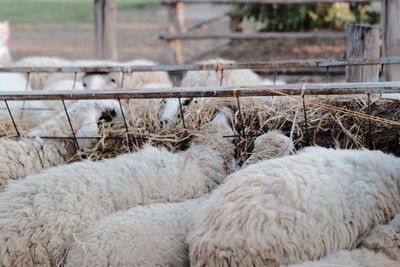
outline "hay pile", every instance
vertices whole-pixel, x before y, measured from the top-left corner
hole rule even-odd
[[[127,134],[124,122],[117,122],[100,125],[100,140],[93,140],[95,146],[92,150],[78,153],[70,161],[86,158],[93,160],[114,157],[120,154],[139,149],[144,142],[158,146],[162,145],[173,151],[186,149],[193,137],[198,134],[201,125],[210,120],[221,110],[229,116],[237,133],[249,135],[243,138],[234,138],[237,145],[236,156],[240,164],[250,156],[255,136],[266,132],[272,129],[278,129],[289,136],[292,128],[298,101],[287,97],[276,97],[272,102],[271,97],[259,98],[252,98],[240,98],[241,114],[239,111],[236,98],[216,99],[198,99],[184,109],[185,129],[180,118],[175,122],[167,124],[162,124],[158,121],[161,116],[163,104],[156,100],[143,101],[139,103],[135,100],[123,101],[123,105],[126,111],[127,124],[129,135]],[[305,126],[303,106],[301,104],[297,117],[293,135],[293,139],[297,149],[310,145],[343,148],[362,148],[379,149],[400,156],[400,150],[399,139],[400,127],[371,121],[371,128],[368,120],[325,109],[307,104],[306,108],[308,132]],[[368,109],[366,97],[343,96],[337,97],[314,97],[313,100],[336,106],[367,113]],[[379,99],[372,101],[370,108],[372,115],[400,121],[400,102],[395,100]],[[11,136],[16,134],[9,120],[0,122],[0,130],[2,135]],[[19,121],[20,132],[25,132],[34,122],[26,123]]]
[[[93,150],[79,154],[94,160],[115,156],[119,154],[138,149],[145,142],[157,146],[162,145],[173,151],[186,149],[194,135],[199,134],[200,126],[213,118],[218,112],[223,111],[230,117],[234,130],[238,133],[247,136],[234,138],[237,145],[236,158],[241,165],[250,155],[255,137],[272,129],[279,129],[289,137],[293,123],[298,101],[287,97],[276,97],[273,102],[269,96],[264,98],[240,98],[240,114],[236,98],[218,99],[199,99],[184,109],[185,129],[179,115],[176,122],[166,125],[159,122],[163,105],[153,100],[148,103],[136,103],[133,99],[124,105],[127,111],[129,135],[131,139],[129,143],[123,121],[115,124],[111,128],[101,127],[101,139]],[[378,149],[400,155],[400,146],[399,142],[400,127],[372,121],[371,128],[368,120],[352,116],[310,105],[306,105],[308,131],[306,131],[303,106],[301,105],[298,114],[293,135],[293,139],[297,149],[310,145],[315,145],[348,149],[355,148],[363,148]],[[368,109],[366,97],[342,96],[340,97],[318,97],[312,99],[325,103],[367,113]],[[400,121],[400,102],[394,100],[378,99],[371,104],[370,109],[372,115]],[[107,140],[106,137],[124,137],[124,140]]]

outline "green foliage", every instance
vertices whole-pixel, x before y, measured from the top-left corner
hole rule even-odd
[[[93,23],[93,6],[94,0],[0,0],[0,21],[4,20],[8,20],[12,27],[24,28],[41,27],[59,27],[63,28],[68,27],[74,28],[79,24],[89,24]],[[123,11],[133,9],[143,8],[150,5],[158,4],[159,0],[116,0],[118,11]]]
[[[291,31],[306,30],[318,28],[323,29],[332,29],[336,30],[343,29],[346,23],[351,22],[362,21],[369,24],[378,24],[380,15],[373,11],[368,4],[363,4],[351,5],[344,3],[328,4],[330,3],[318,3],[316,4],[289,4],[251,5],[238,5],[233,13],[235,21],[241,21],[246,18],[249,19],[254,18],[254,20],[263,23],[264,26],[263,31]]]

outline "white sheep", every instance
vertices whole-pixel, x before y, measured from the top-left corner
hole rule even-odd
[[[0,65],[6,65],[12,62],[12,57],[7,44],[9,40],[10,36],[10,29],[8,21],[2,21],[4,22],[0,22]]]
[[[135,72],[127,73],[123,74],[119,72],[104,72],[86,73],[83,78],[83,84],[86,89],[106,89],[129,88],[141,88],[143,84],[152,83],[164,84],[168,87],[172,87],[172,83],[169,78],[168,73],[163,71],[157,72]],[[126,66],[137,65],[141,65],[145,66],[150,65],[157,65],[153,62],[148,60],[135,60],[127,62],[115,62],[110,65],[121,65]]]
[[[2,39],[0,35],[0,64],[4,65],[9,64],[12,62],[12,57],[7,44]]]
[[[349,265],[363,267],[373,267],[377,266],[386,267],[396,267],[400,265],[400,213],[386,225],[376,225],[360,243],[359,248],[352,250],[342,250],[316,261],[312,261],[304,262],[300,264],[290,265],[290,267],[323,266],[331,265],[340,266]]]
[[[194,213],[208,197],[203,197],[181,203],[166,203],[135,207],[129,210],[116,213],[93,223],[84,231],[76,235],[76,239],[66,259],[66,266],[104,266],[108,265],[115,266],[164,266],[188,266],[189,258],[187,254],[188,246],[186,239],[189,225],[193,217]],[[254,162],[258,160],[278,157],[289,153],[287,137],[275,131],[271,131],[258,137],[253,150]],[[287,142],[281,142],[282,138]]]
[[[254,148],[251,156],[243,163],[242,168],[255,163],[259,161],[289,155],[294,151],[294,145],[292,140],[288,136],[283,135],[280,131],[272,130],[265,134],[258,136],[254,142]]]
[[[383,253],[373,251],[365,248],[353,250],[341,250],[322,259],[317,261],[309,261],[299,264],[288,265],[290,267],[378,267],[398,267],[400,263],[399,261],[395,261],[389,258]]]
[[[55,57],[31,56],[33,57],[27,57],[15,62],[11,64],[11,66],[20,67],[63,67],[71,65],[71,61]],[[41,90],[51,84],[60,80],[69,80],[74,79],[74,73],[44,73],[46,72],[39,73],[35,72],[29,74],[29,81],[30,85],[33,90]],[[27,73],[25,77],[27,80]]]
[[[38,119],[42,119],[47,118],[61,111],[63,107],[61,101],[50,100],[44,101],[37,100],[35,101],[8,101],[13,116],[19,118]],[[80,90],[84,89],[82,83],[78,81],[70,80],[61,80],[50,84],[43,89],[46,91],[73,90],[72,89]],[[0,118],[9,117],[8,111],[7,111],[4,103],[0,104],[0,105],[4,111],[1,114]],[[66,100],[65,103],[67,107],[76,102],[77,101]],[[25,79],[20,73],[19,78]],[[27,91],[33,90],[29,87],[28,87]]]
[[[189,266],[189,259],[187,253],[188,247],[185,240],[187,235],[189,225],[195,212],[206,198],[201,197],[199,198],[179,203],[160,203],[147,206],[141,206],[135,207],[127,211],[120,211],[93,223],[85,230],[76,236],[76,240],[69,251],[65,261],[64,266],[157,266]]]
[[[192,266],[202,266],[206,264],[214,266],[230,265],[235,266],[273,266],[298,263],[307,260],[314,260],[343,249],[354,249],[374,225],[387,222],[392,216],[400,211],[399,187],[400,181],[400,160],[394,156],[377,151],[359,150],[339,150],[311,147],[296,155],[260,162],[245,168],[229,176],[224,183],[211,194],[210,200],[196,215],[188,237]]]
[[[31,89],[25,78],[22,74],[18,73],[0,73],[0,91],[18,91],[31,90]],[[8,101],[8,104],[11,111],[19,110],[23,105],[23,101]],[[5,103],[2,100],[0,103],[0,117],[1,119],[8,118],[9,116]]]
[[[180,84],[181,87],[194,87],[217,86],[221,86],[221,72],[210,71],[206,70],[200,71],[188,71],[184,76]],[[256,73],[249,69],[235,69],[233,70],[224,70],[223,73],[222,86],[256,85],[261,83],[261,79]],[[179,108],[179,101],[176,99],[167,99],[165,107],[162,115],[160,121],[168,121],[178,114]],[[230,63],[234,63],[234,61],[230,60],[216,58],[199,62],[197,64],[211,64],[224,63],[222,64]],[[186,104],[190,103],[190,99],[186,98],[183,98],[180,100]]]
[[[38,137],[44,136],[47,137],[59,137],[72,136],[71,129],[64,111],[60,114],[31,130],[26,137],[19,140],[7,139],[0,139],[0,190],[1,192],[10,180],[17,180],[57,165],[65,163],[76,153],[76,146],[73,140],[65,139],[43,139]],[[68,109],[68,113],[71,119],[72,128],[77,132],[77,137],[92,137],[84,129],[90,125],[96,125],[99,119],[110,112],[114,111],[117,120],[121,118],[119,106],[117,101],[111,100],[87,101],[83,100],[74,104]],[[84,147],[82,142],[80,148],[85,149],[90,147]]]
[[[119,210],[124,210],[137,205],[143,205],[155,202],[167,202],[188,199],[202,195],[223,181],[226,176],[226,168],[233,157],[235,147],[229,139],[223,138],[224,135],[232,134],[232,129],[225,115],[219,113],[212,122],[203,125],[202,134],[196,137],[187,151],[175,153],[170,152],[163,148],[156,148],[146,144],[139,152],[125,154],[113,159],[108,159],[103,162],[78,162],[49,169],[39,174],[29,176],[22,180],[10,184],[4,192],[0,193],[0,265],[5,266],[46,266],[59,263],[71,244],[72,234],[82,230],[92,222]]]

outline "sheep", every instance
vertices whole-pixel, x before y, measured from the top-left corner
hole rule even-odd
[[[20,118],[37,119],[42,119],[47,118],[56,113],[60,112],[62,109],[62,105],[60,101],[53,101],[50,100],[46,101],[9,101],[9,105],[12,110],[12,115]],[[72,80],[61,80],[50,84],[43,89],[47,91],[70,90],[74,88],[77,90],[82,90],[83,86],[81,82]],[[67,107],[76,102],[77,101],[64,101]],[[9,116],[8,112],[3,112],[1,117],[7,117]],[[25,78],[19,73],[20,78],[25,80]],[[32,90],[28,85],[27,91]],[[3,105],[3,110],[6,110],[4,103]],[[15,85],[18,83],[12,83]],[[22,85],[22,83],[19,84]]]
[[[0,22],[0,65],[6,65],[12,62],[12,57],[7,44],[9,40],[10,36],[10,30],[8,21],[3,21],[5,22]]]
[[[322,259],[317,261],[309,261],[299,264],[288,265],[291,267],[348,267],[374,267],[378,266],[383,267],[398,267],[400,263],[399,261],[395,261],[389,258],[384,254],[370,250],[365,248],[353,250],[352,251],[346,250],[341,250]]]
[[[19,140],[7,139],[0,139],[0,191],[3,191],[10,180],[17,180],[57,165],[65,163],[76,153],[76,147],[72,140],[58,139],[43,139],[38,137],[43,136],[68,136],[71,131],[65,112],[61,112],[60,114],[31,130],[26,137]],[[120,110],[117,101],[112,100],[86,101],[82,100],[72,105],[68,110],[73,129],[78,131],[77,137],[85,136],[90,137],[83,129],[89,125],[97,125],[98,120],[103,116],[111,112],[116,118],[120,119]],[[86,149],[90,147],[84,147],[81,142],[80,149]]]
[[[188,71],[184,76],[179,86],[186,87],[196,87],[213,86],[217,86],[221,85],[221,73],[213,71]],[[235,70],[224,70],[223,73],[222,86],[256,85],[262,82],[260,78],[256,73],[251,70],[247,69],[239,69]],[[178,114],[179,108],[179,101],[176,99],[168,99],[166,102],[163,113],[160,120],[163,121],[169,121]],[[217,58],[217,59],[206,60],[204,61],[198,62],[198,64],[208,64],[227,63],[234,63],[234,61],[222,59]],[[180,100],[186,104],[190,103],[191,99],[183,98]]]
[[[65,261],[64,266],[111,266],[189,266],[189,259],[187,255],[187,245],[185,240],[190,222],[195,210],[199,208],[201,204],[206,198],[204,196],[199,198],[177,203],[159,203],[146,206],[138,206],[126,211],[120,211],[93,223],[87,229],[76,236],[76,240],[69,251]]]
[[[188,236],[190,248],[190,256],[193,266],[202,266],[206,264],[216,266],[227,265],[238,266],[276,266],[284,264],[292,264],[307,260],[314,260],[343,249],[354,249],[375,224],[385,223],[400,210],[399,188],[400,180],[400,160],[394,156],[379,151],[357,150],[338,150],[315,147],[310,147],[295,155],[256,163],[230,175],[223,184],[212,193],[209,201],[197,213]]]
[[[400,214],[398,214],[387,224],[380,224],[375,226],[368,235],[368,236],[361,240],[359,247],[366,248],[370,250],[382,252],[391,259],[396,261],[400,263]]]
[[[10,63],[11,61],[12,63],[12,57],[10,52],[8,48],[8,46],[2,39],[0,35],[0,64],[5,65]]]
[[[72,65],[71,61],[55,57],[49,57],[33,56],[31,57],[27,57],[15,62],[11,64],[11,66],[20,67],[60,67]],[[74,73],[35,73],[29,73],[29,81],[30,85],[33,90],[41,90],[51,84],[60,80],[67,80],[74,79]],[[28,77],[26,74],[26,79]]]
[[[82,230],[90,223],[119,210],[125,210],[137,205],[145,205],[154,202],[169,202],[197,197],[207,192],[221,182],[226,176],[228,162],[232,160],[235,148],[231,140],[222,137],[227,134],[232,134],[232,129],[225,115],[219,114],[210,122],[203,126],[201,135],[196,136],[188,150],[176,153],[169,152],[164,148],[156,148],[146,144],[140,151],[126,154],[99,162],[84,161],[49,169],[39,174],[32,175],[10,184],[4,192],[0,193],[0,266],[47,266],[59,263],[72,242],[72,234]]]
[[[188,266],[189,258],[187,254],[188,246],[185,240],[188,232],[188,227],[195,212],[203,202],[207,200],[207,195],[199,198],[180,203],[166,203],[135,207],[129,210],[115,213],[89,225],[87,229],[76,235],[76,239],[66,257],[66,266],[78,266],[82,263],[86,266],[140,266],[144,265],[151,266]],[[267,159],[284,155],[283,150],[288,150],[287,137],[276,131],[271,131],[259,137],[254,147],[254,161],[261,160],[264,155]],[[285,139],[286,142],[276,142],[274,138],[280,140]],[[281,145],[278,150],[277,145]],[[270,144],[273,148],[271,151]]]
[[[164,84],[168,87],[172,87],[172,84],[167,73],[167,72],[160,71],[158,72],[140,72],[124,73],[126,74],[111,72],[112,73],[106,72],[86,73],[83,78],[83,84],[86,89],[106,89],[129,88],[140,88],[144,84],[149,83],[153,83]],[[113,64],[130,66],[131,65],[155,65],[156,63],[146,60],[135,60],[127,62],[119,62]],[[122,82],[122,77],[124,78]]]
[[[254,142],[254,147],[252,155],[243,163],[242,168],[244,168],[261,160],[269,159],[289,155],[294,151],[294,145],[291,139],[280,132],[280,131],[274,130],[265,134],[258,136]]]
[[[364,267],[370,267],[381,266],[383,267],[400,266],[400,214],[399,214],[386,225],[376,225],[371,231],[360,243],[359,248],[352,250],[342,250],[327,256],[317,261],[305,262],[298,264],[290,265],[290,267],[322,266],[333,265],[348,265]]]

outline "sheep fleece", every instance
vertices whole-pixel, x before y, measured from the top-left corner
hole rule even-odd
[[[356,247],[359,242],[375,224],[388,222],[399,210],[399,194],[400,160],[393,156],[379,151],[357,150],[339,150],[311,147],[296,155],[260,162],[250,166],[227,177],[224,183],[211,194],[210,200],[196,214],[188,236],[192,266],[275,266],[298,263],[307,260],[314,260],[342,249],[351,249]]]
[[[79,242],[75,242],[68,254],[65,266],[99,266],[189,266],[188,249],[186,239],[188,231],[188,227],[193,217],[194,212],[198,209],[205,198],[201,197],[196,199],[178,203],[160,203],[147,206],[141,206],[135,207],[127,211],[122,211],[115,213],[92,224],[84,231],[76,236]],[[85,252],[81,249],[85,247]]]
[[[223,171],[218,172],[218,167],[222,168],[223,160],[217,157],[218,152],[201,145],[194,145],[187,151],[180,153],[172,153],[164,149],[158,149],[146,144],[143,149],[136,153],[131,153],[101,162],[80,162],[49,169],[39,174],[33,175],[9,185],[6,191],[0,194],[0,266],[49,266],[61,261],[72,239],[72,234],[82,230],[90,223],[119,210],[128,209],[137,205],[145,205],[154,202],[174,201],[191,198],[204,194],[221,182],[226,175]],[[208,162],[209,167],[203,166],[202,161]],[[193,159],[188,153],[197,154]],[[233,144],[230,152],[226,152],[233,154]]]

